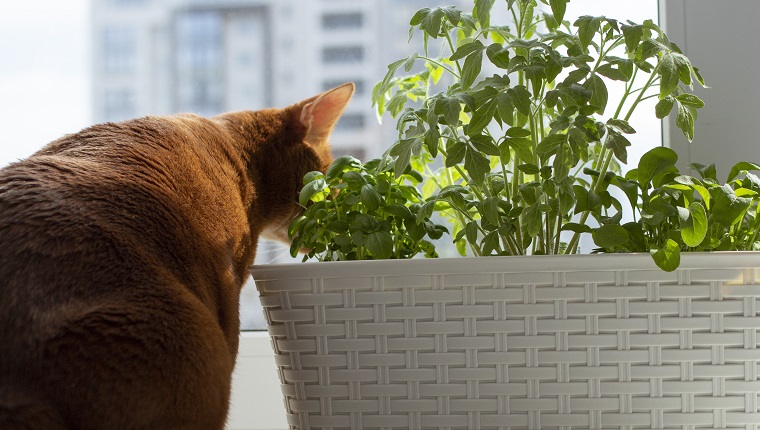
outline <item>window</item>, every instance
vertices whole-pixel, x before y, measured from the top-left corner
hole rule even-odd
[[[338,63],[358,63],[363,61],[364,57],[364,48],[360,46],[349,46],[345,47],[333,47],[323,48],[322,53],[322,61],[327,64]]]
[[[358,12],[354,13],[336,13],[326,14],[322,16],[322,28],[327,30],[357,29],[363,27],[363,14]]]
[[[224,16],[218,11],[192,11],[183,13],[177,18],[175,39],[176,47],[176,78],[177,110],[193,112],[203,115],[214,115],[224,110],[224,74],[225,70],[224,53]]]
[[[332,151],[333,157],[337,159],[342,156],[352,156],[357,159],[361,161],[366,161],[366,149],[360,145],[356,147],[344,148],[333,148]]]
[[[335,129],[336,132],[353,131],[360,130],[365,127],[365,115],[358,113],[345,113],[340,119],[338,123],[336,124]]]
[[[103,116],[105,120],[113,122],[128,119],[134,117],[136,112],[135,94],[134,91],[126,89],[120,89],[118,90],[108,90],[104,93],[103,102]]]
[[[134,28],[122,26],[105,27],[102,32],[102,41],[101,48],[103,71],[108,74],[125,74],[132,73],[136,67],[137,51],[137,33]]]

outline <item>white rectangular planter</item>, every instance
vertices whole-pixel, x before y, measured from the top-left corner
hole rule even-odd
[[[267,318],[283,389],[289,426],[294,429],[448,429],[637,429],[760,428],[758,331],[760,327],[760,253],[683,254],[680,268],[671,274],[658,270],[648,255],[590,255],[324,263],[252,267]]]

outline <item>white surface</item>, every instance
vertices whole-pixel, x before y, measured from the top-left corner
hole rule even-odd
[[[760,162],[760,146],[757,132],[758,116],[760,109],[760,86],[757,82],[760,48],[756,35],[757,19],[760,14],[760,3],[756,0],[733,0],[729,2],[710,0],[661,0],[662,21],[670,39],[678,44],[694,65],[699,68],[710,89],[705,90],[697,88],[695,92],[707,105],[699,111],[694,140],[689,145],[676,125],[672,115],[665,134],[666,143],[679,154],[679,167],[683,168],[689,163],[716,164],[719,180],[724,181],[731,167],[739,161]]]
[[[233,380],[231,408],[227,426],[227,430],[279,430],[288,428],[285,416],[285,410],[269,335],[265,332],[242,332],[240,339],[240,348]]]

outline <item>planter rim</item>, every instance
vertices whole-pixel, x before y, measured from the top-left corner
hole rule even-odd
[[[626,254],[581,254],[571,255],[476,257],[425,259],[344,261],[277,264],[271,265],[254,265],[249,268],[254,280],[299,279],[322,277],[356,277],[371,276],[390,272],[396,275],[449,274],[461,274],[463,269],[470,273],[484,273],[567,272],[597,270],[659,270],[648,253],[630,253]],[[700,268],[741,268],[760,267],[760,251],[724,251],[722,252],[698,252],[681,254],[681,263],[676,271]]]

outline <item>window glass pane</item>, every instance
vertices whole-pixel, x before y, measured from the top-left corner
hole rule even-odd
[[[125,74],[134,72],[137,56],[137,34],[135,29],[127,26],[115,26],[113,27],[107,27],[102,30],[101,49],[102,56],[103,72],[111,74]]]
[[[354,63],[361,62],[364,57],[364,48],[360,46],[350,46],[346,47],[327,47],[322,49],[322,59],[323,63]]]
[[[363,17],[362,13],[357,12],[355,13],[336,13],[326,14],[322,16],[322,28],[328,30],[352,29],[361,28],[363,24]]]

